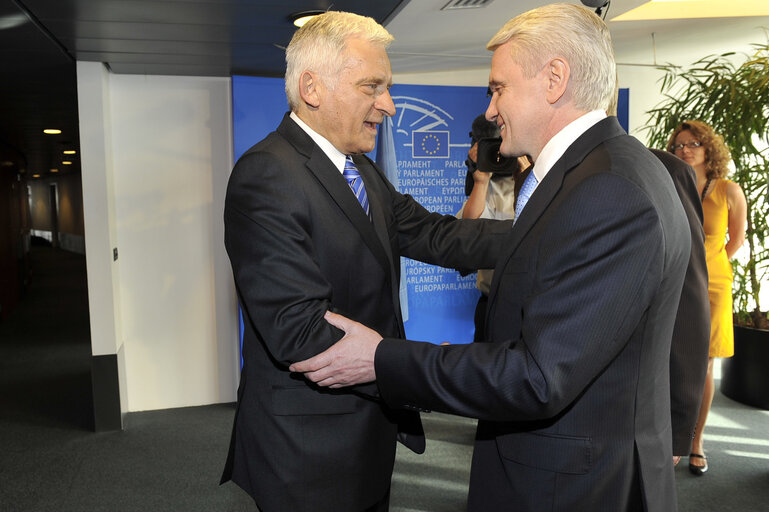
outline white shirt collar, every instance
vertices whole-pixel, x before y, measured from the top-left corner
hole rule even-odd
[[[540,183],[553,166],[561,157],[570,146],[584,133],[594,125],[603,119],[607,117],[605,111],[601,110],[594,110],[583,115],[570,123],[549,140],[542,150],[535,163],[532,171]]]
[[[346,157],[346,156],[337,149],[331,142],[308,126],[304,121],[302,121],[296,113],[292,111],[290,116],[313,140],[328,157],[338,170],[343,173]]]

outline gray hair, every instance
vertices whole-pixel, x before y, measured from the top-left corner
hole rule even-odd
[[[585,111],[609,108],[615,91],[616,83],[616,65],[609,29],[602,19],[589,9],[573,4],[560,3],[546,5],[526,12],[508,21],[488,43],[486,48],[492,51],[511,40],[514,51],[513,59],[521,66],[524,76],[531,78],[540,70],[547,60],[559,56],[567,60],[570,66],[570,79],[575,107]]]
[[[285,90],[290,108],[295,111],[301,103],[299,92],[299,83],[301,74],[306,71],[310,71],[326,75],[325,83],[332,88],[335,84],[339,73],[345,64],[343,52],[348,40],[352,38],[360,38],[372,44],[387,48],[394,38],[389,32],[372,18],[346,12],[329,11],[312,19],[296,31],[286,50]]]

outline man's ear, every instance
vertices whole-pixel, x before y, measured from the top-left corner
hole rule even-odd
[[[311,109],[317,109],[320,104],[320,89],[319,91],[320,83],[318,77],[309,71],[304,71],[300,76],[299,90],[300,96],[304,103]]]
[[[550,60],[546,69],[548,82],[547,91],[547,100],[550,104],[554,104],[562,98],[566,91],[570,76],[570,67],[568,62],[562,58],[557,57]]]

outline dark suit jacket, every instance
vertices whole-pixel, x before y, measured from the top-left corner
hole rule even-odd
[[[287,369],[290,364],[320,353],[341,338],[343,333],[323,320],[324,312],[331,308],[388,336],[403,336],[398,290],[400,255],[446,266],[492,267],[510,227],[510,222],[462,221],[426,211],[411,198],[397,193],[379,170],[366,156],[353,157],[367,189],[373,221],[369,220],[340,172],[305,132],[287,114],[277,130],[246,152],[238,161],[230,177],[225,204],[225,240],[245,321],[243,363],[231,446],[222,481],[231,479],[253,496],[261,510],[360,511],[383,497],[389,488],[395,453],[396,432],[417,452],[425,448],[418,413],[395,412],[365,394],[376,389],[374,384],[344,391],[320,389]]]
[[[594,125],[571,145],[538,186],[513,227],[503,256],[497,263],[489,299],[487,331],[490,343],[443,347],[385,338],[379,345],[375,360],[378,386],[382,397],[390,406],[423,407],[479,418],[471,475],[468,509],[472,511],[612,511],[642,510],[669,512],[676,509],[671,447],[669,369],[670,347],[674,320],[690,249],[689,225],[670,178],[659,160],[610,117]]]
[[[705,255],[702,204],[697,190],[694,170],[682,160],[665,151],[650,149],[662,162],[670,174],[688,219],[691,236],[691,252],[675,322],[672,340],[670,361],[671,395],[671,414],[674,455],[688,455],[691,450],[691,444],[700,407],[707,369],[710,332],[710,309],[708,293],[708,278]]]

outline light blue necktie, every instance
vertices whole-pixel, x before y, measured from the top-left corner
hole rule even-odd
[[[354,193],[357,199],[363,208],[366,214],[370,219],[370,212],[369,203],[363,181],[358,170],[353,162],[351,157],[347,155],[345,163],[343,175]]]
[[[515,223],[529,199],[531,195],[538,185],[538,181],[533,171],[533,169],[528,175],[523,184],[520,191],[516,202],[514,223]]]

